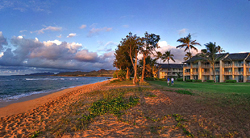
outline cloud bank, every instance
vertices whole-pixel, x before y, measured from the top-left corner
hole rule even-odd
[[[6,38],[5,39],[2,33],[2,31],[0,31],[0,53],[2,51],[3,47],[3,45],[8,45]]]
[[[60,70],[61,69],[76,70],[89,71],[103,69],[113,69],[112,65],[114,58],[112,52],[105,53],[102,55],[98,55],[97,52],[91,52],[87,49],[83,49],[82,44],[73,42],[74,43],[62,42],[58,40],[48,41],[44,41],[42,42],[37,39],[27,39],[23,37],[14,37],[9,41],[15,48],[7,48],[2,54],[0,58],[0,66],[6,66],[4,67],[12,66],[16,66],[16,70],[17,68],[24,67],[47,68]],[[7,44],[6,40],[3,37],[1,32],[0,36],[1,44]]]

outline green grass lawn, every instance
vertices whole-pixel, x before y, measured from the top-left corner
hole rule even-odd
[[[173,88],[177,88],[186,89],[194,91],[204,92],[213,93],[228,93],[241,94],[245,94],[250,95],[250,83],[204,83],[206,82],[202,83],[186,82],[175,82],[173,86],[169,86],[168,87],[167,82],[163,81],[148,81],[150,84],[154,84],[166,87]]]
[[[239,108],[239,106],[249,111],[250,109],[250,108],[246,108],[250,106],[250,83],[209,83],[203,82],[205,83],[185,82],[175,82],[173,86],[168,86],[166,81],[148,81],[149,84],[165,90],[174,92],[178,92],[178,90],[189,91],[194,95],[201,97],[196,100],[200,103],[204,103],[208,105],[213,105],[213,107],[218,107],[216,106],[223,107],[235,107]]]

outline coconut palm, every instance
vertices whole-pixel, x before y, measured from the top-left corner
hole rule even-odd
[[[214,82],[216,82],[215,73],[215,63],[219,61],[219,60],[224,56],[215,54],[219,52],[219,50],[218,46],[215,45],[217,44],[210,42],[206,44],[205,43],[206,49],[202,49],[201,52],[202,53],[197,55],[201,57],[202,57],[208,62],[209,62],[212,67]]]
[[[191,49],[193,49],[197,51],[198,53],[198,49],[194,46],[196,45],[200,45],[201,44],[195,41],[197,40],[191,40],[191,34],[189,33],[187,37],[181,38],[176,41],[182,43],[182,44],[177,46],[176,48],[181,48],[185,47],[184,53],[185,52],[186,52],[188,49],[190,54],[191,53]]]
[[[192,54],[189,52],[188,51],[185,55],[185,57],[183,59],[186,61],[192,58]]]
[[[219,46],[217,46],[218,48],[218,52],[220,53],[225,52],[225,50]]]
[[[172,52],[171,51],[167,51],[162,55],[162,59],[164,63],[167,59],[169,65],[169,60],[171,60],[175,62],[174,57],[173,59],[174,55],[170,53]]]

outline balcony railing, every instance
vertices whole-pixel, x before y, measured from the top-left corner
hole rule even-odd
[[[224,75],[232,75],[232,72],[224,72]]]
[[[202,68],[210,68],[210,65],[202,65]]]
[[[224,67],[232,67],[232,64],[224,64]]]
[[[202,75],[210,75],[210,72],[202,72]]]
[[[220,75],[220,72],[215,72],[215,75]],[[210,74],[213,75],[213,73]]]
[[[240,72],[236,71],[235,73],[234,71],[234,75],[243,75],[243,72]]]
[[[250,64],[246,64],[246,67],[249,68],[250,68]]]
[[[221,65],[219,64],[215,64],[215,67],[219,67]]]
[[[233,65],[236,67],[242,67],[243,65],[243,63],[237,64],[239,63]]]
[[[190,72],[185,72],[185,75],[190,75]]]
[[[198,68],[198,65],[192,65],[192,68]]]
[[[192,75],[198,75],[198,72],[192,72]]]
[[[246,72],[247,75],[250,75],[250,72]]]

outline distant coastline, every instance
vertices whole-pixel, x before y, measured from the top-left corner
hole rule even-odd
[[[114,70],[110,70],[100,69],[102,70],[87,72],[78,71],[72,72],[60,72],[55,74],[55,73],[48,72],[40,73],[27,74],[23,75],[11,75],[14,76],[56,76],[71,77],[112,77],[114,72],[116,71]]]

